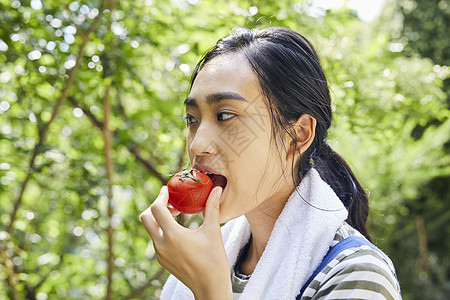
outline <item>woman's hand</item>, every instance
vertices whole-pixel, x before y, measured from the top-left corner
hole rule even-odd
[[[151,237],[155,248],[156,257],[161,265],[192,290],[196,299],[232,299],[232,293],[229,266],[222,240],[219,219],[219,201],[222,191],[222,187],[215,187],[211,192],[206,204],[203,224],[195,230],[188,229],[178,224],[172,217],[180,212],[167,207],[169,197],[167,187],[163,185],[159,195],[152,205],[141,214],[140,218],[145,228]]]

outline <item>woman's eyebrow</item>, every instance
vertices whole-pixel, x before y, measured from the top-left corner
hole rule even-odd
[[[223,100],[235,100],[240,101],[249,102],[247,99],[235,92],[219,92],[221,93],[217,93],[211,94],[206,96],[207,104],[210,104],[217,103]],[[188,97],[184,102],[185,107],[186,106],[194,106],[198,107],[198,105],[195,99],[191,97]]]

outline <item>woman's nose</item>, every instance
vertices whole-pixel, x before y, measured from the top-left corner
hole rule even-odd
[[[190,145],[190,153],[196,156],[217,154],[217,148],[215,142],[215,138],[216,136],[209,126],[201,124],[197,130],[192,138]]]

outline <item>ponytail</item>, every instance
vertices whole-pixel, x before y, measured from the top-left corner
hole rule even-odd
[[[349,213],[347,221],[349,224],[360,232],[370,241],[370,236],[366,228],[366,222],[368,217],[369,209],[368,197],[361,185],[358,181],[348,165],[341,156],[332,149],[326,141],[323,141],[313,152],[310,156],[312,160],[314,168],[318,171],[322,179],[331,186],[331,187],[343,203]]]

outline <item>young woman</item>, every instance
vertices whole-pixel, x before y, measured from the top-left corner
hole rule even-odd
[[[182,227],[172,218],[180,212],[168,206],[168,188],[163,186],[159,195],[152,205],[141,214],[141,219],[153,242],[158,260],[171,274],[162,291],[161,299],[296,299],[401,299],[400,292],[393,265],[388,257],[369,242],[370,238],[365,226],[368,215],[368,199],[363,189],[346,163],[326,142],[327,131],[331,123],[332,112],[327,82],[313,46],[301,34],[285,28],[274,27],[261,30],[237,29],[231,35],[220,40],[201,60],[194,71],[189,97],[185,101],[188,130],[187,143],[191,165],[198,170],[215,174],[223,183],[213,189],[208,198],[203,224],[195,230]],[[357,244],[346,243],[355,236],[364,242]],[[334,251],[336,256],[326,255]]]

